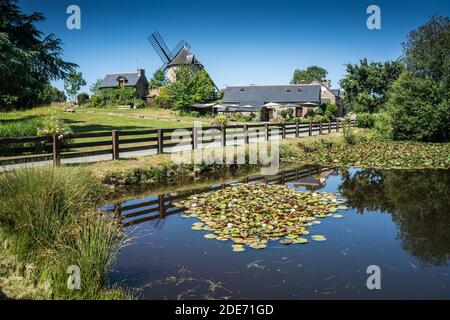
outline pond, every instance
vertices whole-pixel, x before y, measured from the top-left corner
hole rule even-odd
[[[450,298],[450,200],[448,188],[450,184],[450,170],[404,170],[346,169],[304,167],[280,172],[274,177],[249,176],[240,181],[246,183],[262,182],[283,184],[303,191],[339,193],[340,197],[346,199],[349,209],[337,211],[345,217],[341,219],[328,218],[320,219],[321,224],[309,226],[310,235],[318,234],[326,236],[327,241],[311,241],[303,245],[283,245],[276,241],[269,241],[267,248],[262,250],[247,249],[243,252],[232,252],[230,241],[219,241],[202,237],[209,232],[191,230],[192,223],[197,222],[196,218],[183,218],[180,214],[185,210],[172,204],[194,193],[213,192],[237,181],[231,181],[226,184],[213,184],[209,187],[165,194],[136,197],[136,199],[106,206],[110,211],[114,208],[120,216],[129,240],[120,251],[109,279],[112,284],[119,284],[134,290],[137,298],[148,299],[413,299]],[[380,267],[381,289],[369,290],[366,284],[369,275],[367,269],[371,264]]]

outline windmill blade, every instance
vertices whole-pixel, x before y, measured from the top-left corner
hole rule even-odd
[[[174,58],[182,48],[185,47],[189,49],[190,49],[191,46],[185,41],[183,40],[181,40],[171,52],[171,53]]]
[[[169,63],[174,57],[164,41],[158,31],[157,31],[153,33],[147,38],[153,47],[156,52],[163,62],[165,64]]]

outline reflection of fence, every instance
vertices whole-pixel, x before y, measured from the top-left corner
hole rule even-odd
[[[185,208],[176,207],[172,205],[177,200],[182,199],[194,194],[214,191],[236,183],[263,182],[271,184],[274,183],[282,183],[293,182],[306,177],[330,171],[330,168],[307,167],[281,171],[277,175],[271,176],[249,176],[243,179],[231,182],[204,188],[160,195],[152,197],[136,203],[128,204],[126,203],[116,204],[114,208],[117,215],[121,220],[125,227],[146,222],[151,222],[156,229],[161,229],[166,217],[174,214],[183,212]]]
[[[268,141],[276,136],[282,139],[298,137],[304,135],[325,134],[333,131],[338,132],[345,124],[341,122],[321,122],[274,124],[265,123],[255,124],[234,125],[225,127],[211,127],[171,129],[158,129],[134,131],[118,131],[68,134],[64,136],[4,138],[0,139],[0,163],[6,165],[12,163],[46,161],[53,160],[53,165],[59,165],[62,159],[81,158],[104,155],[111,155],[111,160],[119,159],[121,153],[150,150],[160,154],[166,152],[181,150],[168,150],[168,148],[179,147],[187,147],[193,149],[200,148],[219,140],[222,146],[239,141],[249,143],[256,139]],[[350,125],[355,125],[355,121],[351,121]]]

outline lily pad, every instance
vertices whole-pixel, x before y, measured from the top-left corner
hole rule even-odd
[[[220,241],[234,241],[233,250],[241,251],[245,250],[244,245],[256,249],[266,249],[269,240],[278,241],[283,244],[306,243],[300,236],[310,234],[306,228],[320,223],[317,218],[323,219],[329,217],[341,207],[345,207],[335,194],[322,192],[312,192],[302,191],[282,185],[258,183],[256,184],[237,184],[212,192],[201,194],[182,200],[177,204],[188,208],[189,217],[195,217],[200,220],[192,225],[192,230],[205,230],[211,232],[204,237],[211,239],[215,238]]]
[[[328,239],[325,236],[321,235],[314,235],[310,237],[312,238],[311,239],[315,241],[325,241]]]
[[[293,242],[295,244],[304,244],[308,242],[308,240],[304,238],[296,238],[298,239],[294,239]]]

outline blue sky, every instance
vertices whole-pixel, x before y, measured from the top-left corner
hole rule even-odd
[[[369,1],[361,0],[331,1],[288,1],[282,0],[234,1],[179,1],[95,0],[21,0],[20,5],[25,12],[39,11],[43,13],[47,20],[38,26],[46,33],[53,33],[63,41],[64,58],[79,65],[81,71],[88,82],[87,91],[90,84],[107,73],[133,71],[139,67],[145,69],[149,77],[162,64],[146,38],[157,29],[171,49],[183,38],[192,46],[191,50],[204,65],[218,86],[249,84],[288,84],[295,68],[305,68],[310,65],[319,65],[328,70],[333,87],[338,87],[338,82],[345,74],[345,63],[355,63],[365,56],[370,60],[382,61],[396,59],[402,54],[401,44],[406,38],[407,33],[422,24],[434,13],[450,16],[450,0],[421,1],[413,0]],[[381,30],[370,30],[365,26],[368,15],[365,10],[371,3],[381,7]],[[66,28],[67,8],[71,3],[81,7],[81,30],[70,30]],[[61,83],[55,85],[62,88]]]

